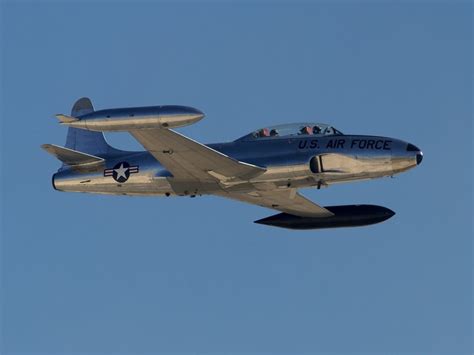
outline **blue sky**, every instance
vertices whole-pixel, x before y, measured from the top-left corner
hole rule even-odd
[[[2,88],[1,103],[2,218],[1,257],[2,353],[160,353],[181,352],[380,353],[471,353],[472,341],[472,95],[472,4],[468,2],[244,2],[240,3],[104,2],[3,2],[1,9]],[[52,117],[57,113],[68,113],[75,99],[89,95],[97,108],[167,104],[193,105],[206,113],[204,121],[180,131],[202,142],[228,141],[267,124],[304,121],[328,121],[343,132],[393,136],[420,146],[426,155],[421,166],[395,178],[302,191],[305,195],[323,205],[371,203],[392,208],[398,215],[385,223],[365,228],[297,232],[256,225],[251,221],[273,214],[270,210],[213,197],[164,199],[119,197],[60,193],[51,188],[50,177],[60,164],[39,148],[42,143],[64,144],[66,132]],[[110,143],[123,148],[140,147],[128,135],[108,136]]]

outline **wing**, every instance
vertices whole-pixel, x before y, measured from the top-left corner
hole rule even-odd
[[[301,195],[294,189],[286,189],[284,190],[256,191],[245,193],[224,191],[217,193],[220,196],[269,208],[288,213],[293,215],[309,217],[327,217],[335,215],[328,210],[307,199]]]
[[[162,165],[171,172],[176,179],[189,180],[230,182],[235,181],[247,180],[263,173],[265,169],[257,166],[238,161],[230,157],[204,145],[186,137],[172,130],[157,128],[159,129],[131,130],[130,132]]]

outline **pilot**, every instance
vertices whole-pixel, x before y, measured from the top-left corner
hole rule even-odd
[[[319,126],[315,125],[313,128],[313,134],[320,134],[321,132],[321,128]]]
[[[270,132],[270,136],[278,136],[278,131],[276,129],[272,129]]]
[[[268,137],[270,136],[270,132],[268,128],[265,128],[261,130],[260,133],[260,137]]]
[[[312,128],[308,126],[306,126],[301,128],[299,134],[304,135],[308,135],[312,134]]]

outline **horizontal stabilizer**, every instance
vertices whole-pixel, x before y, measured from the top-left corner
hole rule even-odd
[[[102,158],[74,150],[66,148],[51,144],[43,144],[41,147],[49,153],[54,156],[65,164],[72,166],[90,167],[92,165],[98,165],[104,162]]]
[[[78,118],[62,114],[56,114],[56,118],[61,122],[59,123],[69,123],[73,122],[78,121]]]

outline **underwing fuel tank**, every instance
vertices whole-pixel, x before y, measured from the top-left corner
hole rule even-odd
[[[204,116],[202,112],[192,107],[169,105],[167,106],[159,106],[137,107],[110,109],[96,111],[77,117],[73,117],[61,114],[55,115],[61,123],[68,126],[93,131],[126,131],[135,129],[158,128],[174,128],[189,125],[201,120]]]
[[[371,205],[343,205],[339,206],[329,206],[323,207],[335,214],[334,216],[326,217],[301,217],[285,213],[281,213],[274,215],[255,221],[254,223],[290,229],[298,229],[302,230],[345,227],[364,226],[382,222],[394,216],[395,212],[383,206]]]

